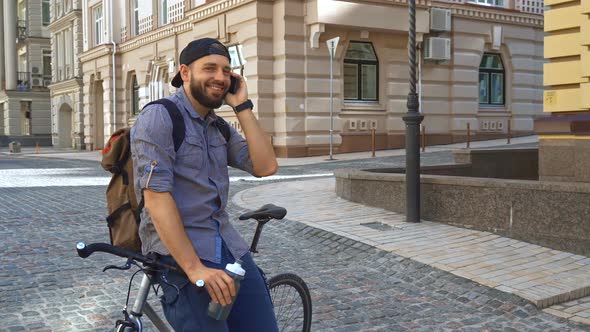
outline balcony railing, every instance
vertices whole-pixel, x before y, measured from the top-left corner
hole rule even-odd
[[[152,30],[153,26],[153,16],[151,15],[148,16],[143,18],[142,17],[139,21],[138,35],[140,35],[148,32]]]
[[[24,91],[29,90],[31,89],[30,78],[30,72],[17,72],[17,90],[20,91]]]
[[[26,20],[18,20],[17,23],[17,37],[18,41],[22,41],[26,39],[28,37],[27,24]]]
[[[124,26],[121,29],[120,35],[121,37],[121,42],[124,42],[128,39],[127,28],[128,27]]]

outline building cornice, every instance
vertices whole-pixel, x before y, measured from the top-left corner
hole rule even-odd
[[[52,22],[46,27],[49,29],[53,32],[59,31],[60,30],[69,26],[70,23],[76,19],[81,19],[82,17],[82,11],[78,9],[75,9],[70,11],[56,20]]]
[[[51,95],[52,96],[66,92],[72,91],[73,90],[80,89],[83,85],[83,79],[81,78],[72,78],[74,79],[69,79],[64,81],[56,82],[49,85],[48,88],[50,89]]]
[[[223,1],[218,1],[205,5],[197,7],[191,10],[187,11],[185,16],[194,24],[209,17],[217,15],[228,11],[236,8],[243,5],[257,1],[255,0],[225,0]]]
[[[452,9],[452,15],[456,17],[461,17],[480,20],[481,21],[488,21],[495,22],[538,27],[542,28],[544,24],[544,20],[542,15],[525,13],[511,9],[490,7],[467,3],[461,4],[451,3],[443,1],[436,1],[432,4],[437,7]]]
[[[79,57],[80,62],[83,63],[102,57],[107,55],[111,55],[112,53],[112,49],[113,45],[111,44],[102,44],[98,46],[97,46],[82,53]]]

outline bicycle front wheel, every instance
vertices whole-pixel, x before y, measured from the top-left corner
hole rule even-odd
[[[312,307],[311,296],[308,287],[302,279],[295,274],[287,273],[272,276],[269,281],[269,288],[280,332],[295,331],[308,332],[310,331],[312,316]]]

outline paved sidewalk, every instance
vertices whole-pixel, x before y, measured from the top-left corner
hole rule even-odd
[[[493,288],[516,295],[528,300],[549,313],[590,325],[590,258],[547,248],[488,233],[425,221],[417,224],[405,222],[404,215],[347,201],[336,196],[334,188],[335,183],[333,177],[313,180],[285,182],[263,185],[234,194],[233,202],[244,208],[270,203],[285,207],[289,212],[286,218],[352,239],[437,268]]]
[[[100,151],[84,151],[69,149],[61,149],[50,147],[41,147],[38,154],[34,147],[23,147],[20,153],[9,153],[7,147],[0,147],[0,155],[4,155],[28,157],[37,157],[84,160],[92,160],[100,162],[102,156]],[[472,142],[470,144],[470,148],[509,147],[522,144],[533,144],[538,143],[538,136],[533,135],[529,136],[513,138],[509,146],[506,139],[502,139]],[[328,162],[329,156],[315,156],[311,157],[285,158],[277,158],[278,162],[280,166],[294,166]],[[334,160],[351,160],[371,158],[373,156],[369,150],[364,152],[333,154]],[[456,143],[453,144],[429,146],[425,148],[425,153],[451,150],[465,148],[467,143]],[[405,155],[405,149],[391,149],[389,150],[380,150],[375,153],[376,157],[384,157]]]

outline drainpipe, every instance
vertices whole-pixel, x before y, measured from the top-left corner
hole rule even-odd
[[[116,68],[115,63],[116,47],[117,45],[114,38],[114,23],[113,25],[114,19],[114,0],[109,0],[110,6],[110,33],[112,48],[112,75],[113,97],[113,134],[116,130],[116,109],[117,105],[116,104]]]

